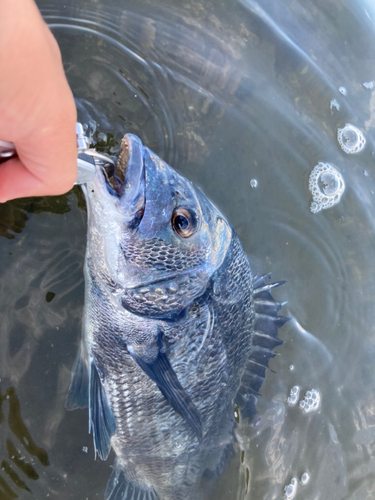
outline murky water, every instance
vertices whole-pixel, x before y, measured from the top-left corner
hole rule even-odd
[[[220,207],[239,234],[256,272],[271,272],[274,280],[285,279],[288,283],[274,294],[288,302],[284,312],[293,318],[279,333],[284,342],[277,350],[259,400],[257,417],[250,423],[239,415],[239,447],[220,483],[215,499],[273,499],[277,498],[375,500],[375,236],[375,150],[374,137],[375,115],[375,7],[371,1],[343,0],[189,1],[183,4],[172,0],[125,2],[80,1],[64,3],[48,0],[38,2],[60,45],[68,78],[76,97],[79,114],[98,149],[114,153],[124,131],[133,132],[164,159],[197,184]],[[17,498],[102,499],[114,455],[107,462],[95,461],[86,411],[67,412],[63,406],[81,328],[86,215],[79,187],[64,197],[14,201],[0,206],[0,462],[0,500]],[[346,184],[338,203],[316,213],[311,213],[310,173],[319,162],[333,166]],[[337,140],[338,130],[349,124],[362,134],[366,144],[353,154],[347,154]],[[330,197],[336,186],[331,170],[320,186]],[[293,405],[287,401],[296,386],[299,392]],[[352,132],[342,143],[353,148]]]

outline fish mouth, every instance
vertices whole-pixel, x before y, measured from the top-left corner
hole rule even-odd
[[[121,149],[115,164],[107,164],[102,166],[102,171],[104,175],[109,193],[120,198],[124,190],[125,182],[125,177],[127,169],[129,158],[129,143],[126,136],[122,140],[121,145]]]
[[[121,141],[121,148],[115,166],[109,165],[102,167],[102,172],[104,176],[107,189],[110,194],[119,200],[119,204],[129,217],[137,215],[138,219],[143,215],[145,204],[145,171],[143,149],[143,145],[139,138],[131,134],[126,134]]]

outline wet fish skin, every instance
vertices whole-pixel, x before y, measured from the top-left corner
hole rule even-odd
[[[116,464],[104,497],[109,500],[170,500],[202,498],[201,483],[204,478],[219,476],[225,467],[235,442],[234,400],[241,390],[244,375],[258,378],[252,389],[260,387],[268,360],[274,355],[273,348],[278,344],[277,329],[283,322],[276,312],[271,319],[276,326],[265,347],[255,345],[254,326],[255,321],[253,276],[248,259],[234,230],[215,206],[191,183],[145,147],[137,137],[129,134],[123,140],[118,165],[126,168],[125,180],[121,182],[119,168],[115,192],[101,170],[84,190],[88,208],[88,232],[85,271],[85,300],[83,340],[75,365],[67,406],[71,409],[88,404],[96,453],[105,460],[112,446],[116,454]],[[182,238],[170,224],[177,206],[193,214],[195,233]],[[253,374],[251,355],[257,355],[258,372]],[[267,301],[272,301],[269,291],[265,291]]]

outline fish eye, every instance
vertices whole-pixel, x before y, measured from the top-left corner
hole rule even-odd
[[[188,238],[196,232],[198,228],[198,217],[194,211],[190,209],[182,207],[177,207],[173,212],[171,221],[173,229],[183,238]]]

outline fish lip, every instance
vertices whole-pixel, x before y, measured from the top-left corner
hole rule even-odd
[[[132,134],[126,134],[123,139],[121,144],[122,148],[119,156],[118,163],[126,159],[124,182],[122,188],[120,199],[120,203],[125,210],[130,214],[134,215],[144,211],[145,207],[145,193],[146,187],[144,153],[143,145],[140,139],[136,136]]]
[[[126,134],[121,141],[121,147],[115,163],[110,169],[108,166],[101,165],[101,171],[105,179],[108,192],[113,196],[120,199],[123,194],[126,183],[126,176],[127,168],[129,160],[129,145]]]
[[[113,199],[114,201],[115,196],[109,192],[105,173],[103,170],[102,166],[96,165],[96,170],[94,179],[90,182],[86,184],[81,184],[81,188],[85,196],[87,202],[91,198],[90,193],[93,193],[96,189],[100,191],[105,198],[113,204]]]
[[[141,140],[132,134],[126,134],[122,140],[121,145],[121,149],[115,167],[111,173],[105,166],[97,165],[96,175],[92,184],[97,187],[111,204],[115,204],[129,221],[136,217],[138,223],[143,215],[145,204],[145,168],[143,156],[143,146]],[[89,195],[89,188],[87,192]]]

